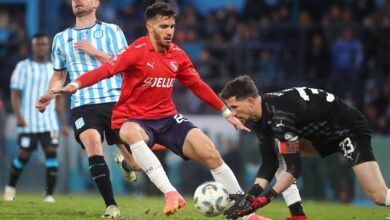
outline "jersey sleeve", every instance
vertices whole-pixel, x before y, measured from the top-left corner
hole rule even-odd
[[[111,44],[113,49],[114,49],[113,54],[114,55],[115,55],[124,51],[127,47],[127,42],[124,34],[120,27],[112,24],[113,25],[110,25],[108,32],[110,36],[109,37],[109,44]]]
[[[282,142],[285,142],[298,139],[297,117],[297,116],[291,113],[287,113],[282,111],[280,112],[275,112],[271,121],[272,121],[272,130],[276,138]]]
[[[99,67],[95,69],[81,75],[74,81],[78,81],[81,85],[81,89],[92,85],[104,79],[109,78],[124,71],[130,69],[133,64],[136,57],[133,47],[130,47],[122,53],[118,55],[113,56],[110,60],[104,63]]]
[[[187,55],[184,51],[180,51],[183,53],[181,55],[182,61],[179,66],[179,71],[177,75],[178,80],[185,86],[189,87],[190,86],[198,82],[200,79],[199,73],[196,71],[193,65],[193,64]]]
[[[23,90],[23,89],[25,85],[25,81],[26,77],[25,78],[26,69],[25,65],[23,65],[20,61],[15,68],[12,74],[11,79],[10,85],[10,89],[17,90]]]
[[[272,137],[265,136],[260,132],[256,132],[256,134],[259,140],[259,146],[262,158],[262,163],[258,171],[257,176],[258,178],[262,178],[265,179],[270,182],[273,178],[277,170],[279,165],[278,163],[278,159],[275,147],[275,139]]]
[[[63,37],[60,36],[62,35],[57,34],[54,38],[53,40],[51,57],[53,65],[53,69],[56,70],[62,70],[66,69],[66,57],[63,50],[62,45],[64,45],[64,41]]]

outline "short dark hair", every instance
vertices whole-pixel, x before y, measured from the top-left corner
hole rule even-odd
[[[145,17],[146,21],[156,18],[158,16],[170,17],[174,17],[176,16],[176,12],[174,8],[171,7],[168,3],[162,2],[157,2],[147,7],[145,11]]]
[[[240,76],[235,78],[227,83],[219,95],[221,96],[221,98],[225,100],[235,96],[237,100],[241,100],[245,99],[249,97],[258,98],[259,94],[258,90],[253,80],[247,75],[242,75]]]
[[[45,37],[49,38],[49,36],[45,33],[41,32],[37,32],[39,33],[34,34],[31,39],[32,40],[36,39],[37,38],[41,38]]]

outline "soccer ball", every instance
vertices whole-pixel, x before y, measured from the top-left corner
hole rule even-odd
[[[194,198],[195,206],[199,212],[206,216],[210,217],[218,215],[222,213],[226,208],[229,204],[229,195],[227,191],[222,184],[217,182],[213,182],[209,181],[202,184],[197,188],[194,194]]]

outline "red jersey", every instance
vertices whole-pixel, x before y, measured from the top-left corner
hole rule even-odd
[[[81,85],[81,87],[86,87],[94,84],[101,80],[122,72],[122,84],[120,97],[112,112],[112,128],[117,129],[121,126],[125,119],[158,119],[178,113],[171,97],[175,80],[177,79],[185,86],[191,89],[194,94],[217,110],[221,109],[224,105],[223,103],[209,87],[201,80],[199,74],[194,68],[192,63],[184,51],[175,44],[171,43],[166,53],[162,54],[155,50],[148,36],[139,38],[135,41],[123,52],[116,56],[98,68],[82,75],[77,80]]]

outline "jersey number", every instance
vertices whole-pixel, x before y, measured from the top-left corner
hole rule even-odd
[[[178,114],[174,116],[174,118],[178,124],[180,124],[184,121],[188,121],[188,119],[184,118],[185,117],[180,114]]]
[[[322,90],[313,88],[301,87],[295,87],[295,88],[298,92],[301,97],[302,98],[306,101],[309,101],[309,95],[307,94],[305,89],[309,89],[312,93],[313,94],[319,94],[319,92],[325,92]],[[327,94],[326,97],[327,102],[333,102],[335,98],[335,96],[334,95],[330,93],[325,93]]]
[[[339,144],[340,147],[342,152],[343,152],[345,158],[351,158],[351,155],[354,151],[355,150],[350,138],[349,137],[345,138],[343,141],[342,140]]]

